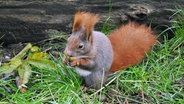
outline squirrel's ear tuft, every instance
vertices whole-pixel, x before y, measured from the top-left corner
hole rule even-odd
[[[95,14],[87,12],[85,13],[84,14],[85,19],[83,20],[85,20],[84,23],[85,33],[86,37],[90,37],[87,35],[90,35],[95,25],[99,20],[100,19],[98,14]]]
[[[83,13],[81,12],[77,12],[74,17],[73,31],[77,31],[78,30],[82,27],[83,23]]]
[[[88,35],[90,34],[93,29],[96,23],[98,22],[100,18],[98,14],[95,14],[87,12],[77,12],[75,15],[74,20],[73,31],[77,31],[78,30],[82,27],[84,27],[85,33],[83,34],[87,37],[90,37]]]

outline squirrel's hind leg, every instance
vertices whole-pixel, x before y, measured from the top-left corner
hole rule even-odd
[[[105,83],[106,82],[108,73],[106,72],[101,71],[98,71],[94,72],[91,74],[87,76],[83,77],[85,84],[88,88],[96,89],[100,89]]]

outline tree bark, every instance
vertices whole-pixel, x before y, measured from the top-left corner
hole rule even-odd
[[[134,20],[141,23],[146,23],[150,25],[155,31],[155,32],[159,33],[168,27],[172,25],[170,21],[173,17],[173,12],[168,9],[175,9],[180,4],[184,4],[184,0],[137,0],[139,1],[131,0],[73,0],[52,0],[54,1],[45,0],[39,1],[13,0],[11,1],[0,1],[0,43],[3,43],[5,45],[14,43],[25,42],[36,42],[48,38],[48,34],[56,32],[61,32],[59,33],[67,34],[71,33],[73,20],[73,16],[76,11],[89,11],[95,13],[101,14],[101,19],[99,24],[98,24],[96,29],[98,30],[102,29],[104,22],[108,20],[107,25],[119,26],[124,23],[130,20]]]

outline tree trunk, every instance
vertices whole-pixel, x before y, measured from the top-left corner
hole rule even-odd
[[[102,29],[104,22],[108,20],[107,26],[108,25],[118,26],[130,20],[134,20],[142,23],[146,23],[151,25],[154,30],[158,33],[162,31],[168,27],[166,26],[171,26],[170,20],[172,19],[173,12],[167,9],[176,9],[176,6],[180,4],[184,4],[184,0],[138,0],[139,1],[131,0],[73,0],[52,0],[54,1],[45,0],[39,1],[21,0],[19,1],[13,0],[11,1],[0,1],[0,43],[3,43],[5,45],[13,43],[26,42],[36,42],[44,39],[48,37],[48,34],[56,32],[61,32],[59,33],[67,34],[71,33],[71,31],[73,20],[73,16],[75,12],[80,10],[89,11],[94,13],[98,13],[101,15],[101,19],[97,29],[98,30]],[[110,19],[107,18],[110,17]]]

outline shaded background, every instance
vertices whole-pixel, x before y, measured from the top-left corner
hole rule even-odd
[[[180,6],[183,7],[179,4],[184,4],[184,0],[44,0],[40,1],[24,0],[8,0],[6,1],[2,0],[0,3],[0,43],[3,43],[4,46],[9,44],[23,42],[36,42],[48,38],[48,34],[58,33],[62,33],[66,35],[71,33],[72,24],[73,20],[73,16],[75,12],[80,10],[89,11],[94,13],[98,13],[102,16],[99,24],[98,22],[96,29],[98,30],[102,29],[102,26],[109,16],[110,18],[108,22],[107,25],[117,26],[117,27],[129,20],[135,20],[141,23],[146,23],[152,27],[156,33],[159,33],[172,24],[169,22],[173,17],[173,12],[168,9],[175,9]],[[171,38],[173,33],[169,32]]]

